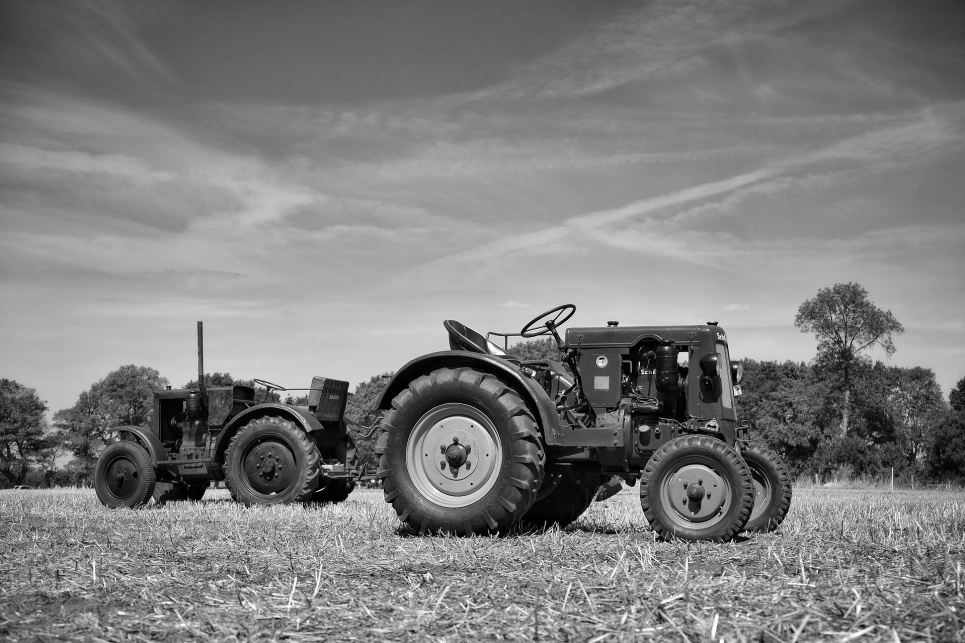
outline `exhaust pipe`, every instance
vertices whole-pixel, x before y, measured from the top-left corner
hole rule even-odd
[[[203,352],[203,325],[202,321],[198,321],[197,324],[198,348],[198,380],[202,404],[204,408],[207,408],[207,402],[206,389],[204,381]]]

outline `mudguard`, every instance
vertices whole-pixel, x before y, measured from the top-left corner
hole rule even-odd
[[[555,404],[538,384],[523,373],[519,366],[506,359],[475,352],[459,351],[441,351],[419,357],[407,363],[391,379],[379,399],[378,408],[384,410],[390,409],[392,400],[415,379],[438,369],[468,367],[497,377],[505,384],[516,391],[526,403],[537,422],[546,444],[551,445],[563,444],[563,434]]]
[[[234,416],[217,437],[213,455],[215,460],[222,460],[228,445],[239,429],[255,419],[267,416],[274,416],[283,417],[294,422],[307,432],[320,431],[326,429],[306,407],[291,406],[279,403],[262,403],[251,407]]]
[[[115,429],[118,433],[120,440],[131,440],[139,443],[146,448],[151,458],[152,463],[155,467],[158,462],[166,458],[166,452],[159,438],[150,430],[140,426],[122,426]]]

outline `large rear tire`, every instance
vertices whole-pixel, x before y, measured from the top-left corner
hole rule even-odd
[[[495,377],[469,368],[443,368],[416,379],[392,401],[392,409],[385,417],[377,449],[380,459],[377,477],[383,480],[384,496],[402,520],[421,533],[484,534],[506,531],[520,520],[532,504],[543,478],[545,457],[534,418],[518,394]]]
[[[544,479],[537,493],[535,501],[523,518],[523,522],[536,527],[557,525],[562,528],[570,524],[582,515],[593,501],[602,481],[599,466],[565,465],[551,464],[546,467]]]
[[[227,478],[232,497],[237,501],[248,505],[259,504],[282,504],[303,501],[309,498],[317,487],[319,478],[319,453],[315,442],[307,433],[290,421],[279,417],[262,417],[254,420],[241,429],[231,442],[226,455]]]
[[[666,540],[677,538],[685,540],[727,542],[743,529],[749,518],[753,503],[754,489],[750,472],[738,453],[722,441],[711,437],[690,435],[677,438],[660,448],[648,461],[641,476],[641,505],[647,520],[660,537]]]
[[[790,477],[784,464],[776,454],[765,448],[752,447],[742,450],[742,455],[751,473],[755,490],[754,504],[745,531],[763,533],[774,531],[783,521],[788,511],[792,497],[792,490]]]
[[[106,447],[99,457],[95,469],[95,489],[99,500],[105,505],[112,508],[124,507],[133,508],[143,506],[151,499],[156,483],[156,478],[151,457],[143,446],[133,441],[123,440]]]

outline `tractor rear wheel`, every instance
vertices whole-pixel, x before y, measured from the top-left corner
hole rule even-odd
[[[133,508],[143,506],[151,499],[156,483],[155,473],[150,455],[144,447],[133,441],[123,440],[107,446],[99,457],[95,469],[95,490],[100,501],[105,505],[112,508],[123,507]]]
[[[705,436],[688,435],[673,440],[656,451],[646,464],[641,477],[641,505],[649,523],[662,539],[705,540],[724,542],[731,540],[747,524],[753,504],[754,488],[750,472],[738,453],[723,441]]]
[[[558,525],[562,528],[574,521],[583,514],[593,501],[602,481],[599,466],[561,465],[551,464],[546,467],[544,479],[537,493],[534,503],[523,517],[523,521],[536,527]]]
[[[755,490],[754,504],[745,531],[763,533],[774,531],[783,521],[789,508],[792,496],[792,491],[790,477],[785,466],[778,456],[768,449],[753,447],[742,450],[742,455],[751,473]]]
[[[504,532],[519,521],[532,504],[543,478],[545,457],[535,421],[520,396],[495,377],[469,368],[442,368],[414,380],[392,402],[392,410],[385,416],[377,449],[380,459],[377,477],[383,479],[384,496],[402,520],[421,533],[441,532],[464,535]]]
[[[233,499],[248,505],[290,503],[307,500],[317,487],[319,478],[319,453],[315,442],[307,433],[290,421],[279,417],[264,417],[253,420],[240,430],[232,440],[225,457],[229,486]]]

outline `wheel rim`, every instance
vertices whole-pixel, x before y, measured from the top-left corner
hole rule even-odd
[[[753,485],[755,490],[754,503],[749,520],[752,521],[756,519],[767,511],[771,503],[771,484],[766,474],[758,467],[749,462],[748,463],[752,477]]]
[[[427,499],[437,505],[450,508],[468,506],[488,493],[498,479],[502,450],[501,440],[493,424],[486,415],[474,407],[457,403],[448,403],[437,407],[428,412],[415,424],[407,443],[406,462],[410,477],[417,490]]]
[[[667,514],[672,521],[679,526],[690,528],[710,528],[723,520],[730,494],[730,485],[725,477],[721,475],[711,466],[701,463],[692,463],[681,466],[672,473],[661,487],[660,493],[663,506],[667,509]]]
[[[297,471],[297,465],[294,453],[287,445],[274,439],[266,439],[255,443],[248,448],[243,457],[243,469],[245,473],[245,480],[254,492],[267,496],[283,492],[294,483]]]
[[[139,475],[137,463],[127,456],[118,456],[111,460],[105,469],[105,476],[106,488],[112,497],[121,500],[127,500],[135,494],[138,487]]]

